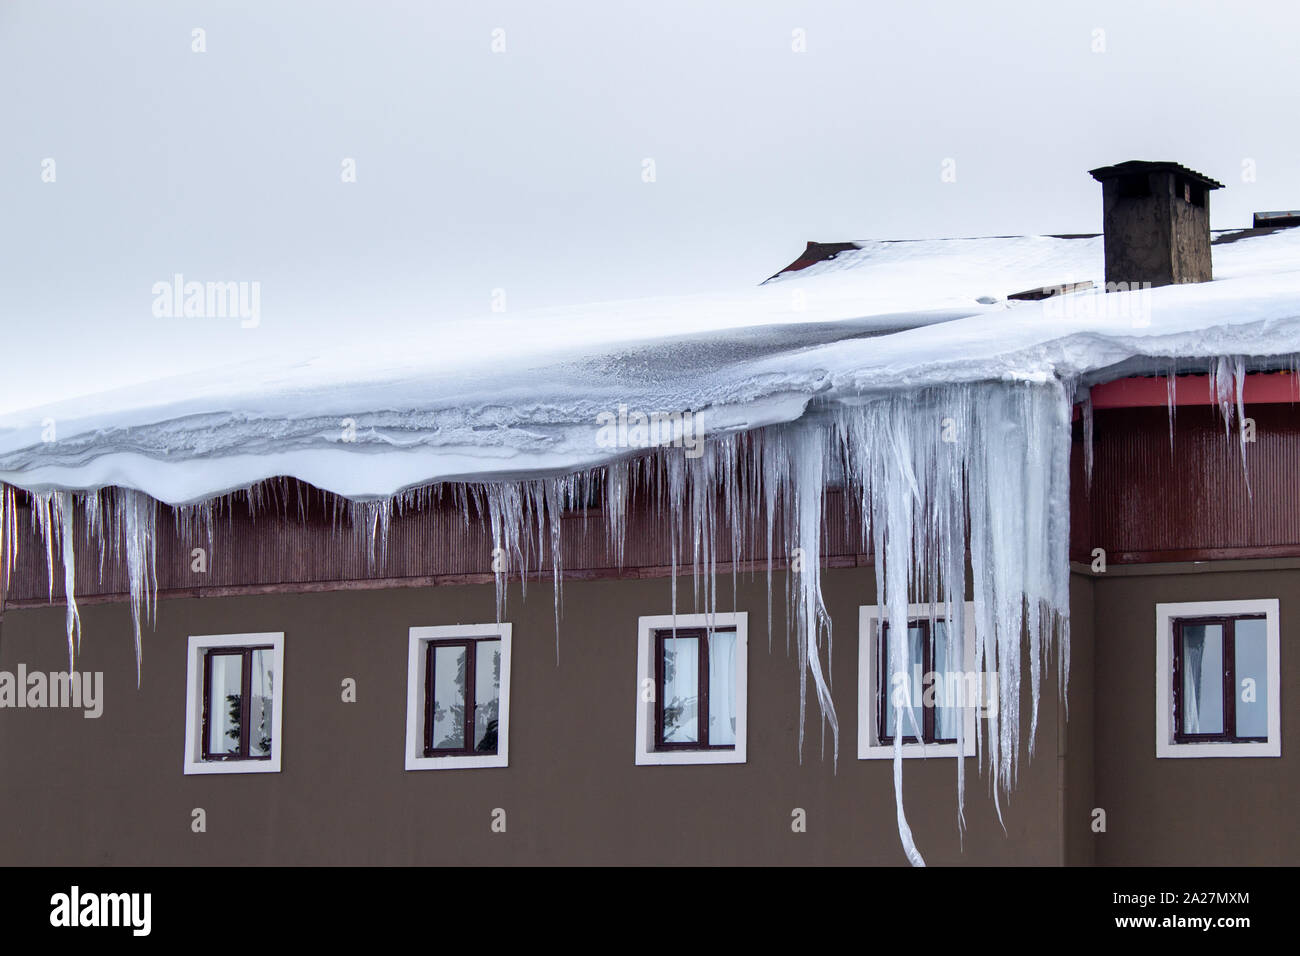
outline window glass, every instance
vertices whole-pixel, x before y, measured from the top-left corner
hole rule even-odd
[[[962,681],[959,663],[953,659],[955,651],[950,640],[946,622],[941,620],[933,623],[934,643],[934,671],[938,674],[933,694],[934,706],[934,737],[939,740],[954,740],[957,733],[957,722],[960,718],[961,693],[965,691]]]
[[[497,753],[501,654],[501,642],[497,640],[482,640],[475,643],[475,700],[473,750],[479,753]]]
[[[1234,630],[1236,737],[1268,737],[1267,625],[1265,619],[1240,619],[1235,622]]]
[[[666,743],[699,743],[698,710],[698,690],[699,684],[698,665],[699,655],[698,638],[673,635],[663,639],[662,739]]]
[[[250,755],[257,757],[270,756],[272,746],[274,673],[273,668],[274,653],[271,648],[252,650],[251,685],[249,694],[250,702],[250,724],[249,745]]]
[[[708,663],[709,679],[709,745],[714,746],[730,746],[736,743],[736,704],[735,691],[736,665],[735,660],[737,636],[735,631],[713,632],[709,638],[709,659]]]
[[[433,723],[431,739],[431,748],[459,750],[464,748],[466,671],[467,661],[466,646],[462,645],[433,647]]]
[[[223,653],[209,652],[208,721],[207,751],[211,755],[238,754],[240,745],[242,712],[242,653]]]
[[[922,702],[917,693],[924,665],[924,629],[918,625],[908,627],[908,666],[910,673],[902,672],[902,661],[895,662],[894,648],[887,629],[883,630],[884,658],[886,662],[882,672],[886,679],[883,690],[884,696],[885,738],[894,738],[899,702],[904,702],[902,733],[904,740],[915,742],[919,740],[918,733],[923,725]]]
[[[1222,734],[1224,729],[1223,672],[1223,626],[1219,624],[1188,624],[1182,626],[1181,692],[1182,696],[1182,732],[1188,734]]]

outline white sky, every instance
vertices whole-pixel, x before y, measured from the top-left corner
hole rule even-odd
[[[296,342],[398,336],[408,323],[471,321],[490,312],[493,289],[505,289],[508,310],[752,285],[793,259],[806,241],[1098,231],[1102,201],[1086,169],[1134,158],[1180,161],[1228,184],[1211,198],[1214,228],[1248,225],[1252,210],[1300,207],[1300,5],[1293,2],[1036,2],[796,2],[792,0],[656,0],[652,3],[476,2],[17,2],[1,0],[0,18],[0,321],[4,325],[0,410],[143,379],[211,362],[272,355]],[[261,283],[261,325],[241,330],[237,320],[154,318],[152,285],[171,276]],[[340,182],[343,159],[356,159],[357,182]],[[206,30],[206,53],[191,52],[193,28]],[[493,29],[505,30],[506,53],[491,52]],[[656,182],[642,181],[643,159],[654,159]],[[944,159],[955,160],[956,182],[941,180]],[[805,30],[807,52],[792,51],[794,30]],[[55,182],[42,182],[43,160],[54,159]],[[1254,161],[1255,182],[1242,181],[1245,160]]]

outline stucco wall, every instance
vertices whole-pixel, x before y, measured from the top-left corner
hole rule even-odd
[[[167,600],[159,603],[157,631],[146,634],[142,685],[136,690],[128,608],[120,604],[86,606],[79,669],[105,672],[104,716],[88,721],[76,710],[0,710],[0,862],[7,864],[517,863],[764,864],[904,864],[896,832],[890,762],[856,760],[857,608],[875,597],[870,568],[825,571],[824,586],[835,629],[833,680],[842,729],[838,772],[823,757],[812,699],[802,766],[796,753],[797,668],[785,649],[782,575],[774,582],[777,630],[768,653],[764,575],[740,578],[737,607],[750,613],[748,763],[736,766],[640,767],[633,765],[637,616],[669,611],[668,579],[566,583],[557,666],[551,589],[533,585],[525,602],[514,587],[506,616],[514,625],[509,768],[408,773],[403,767],[408,627],[493,620],[493,588],[476,586]],[[186,635],[281,630],[286,633],[283,769],[279,774],[184,776],[182,770]],[[1004,806],[1005,834],[974,760],[968,760],[967,833],[958,843],[953,760],[907,761],[904,785],[910,822],[922,853],[934,864],[1060,863],[1063,855],[1055,682],[1048,681],[1036,759],[1022,764],[1018,788]],[[0,670],[66,668],[62,607],[7,611],[0,634]],[[507,810],[507,833],[493,834],[489,825],[494,807]],[[357,703],[340,701],[340,681],[357,680]],[[791,810],[807,811],[807,833],[791,833]],[[206,810],[207,833],[191,833],[191,810]],[[719,581],[724,610],[731,604],[731,579]],[[679,583],[689,605],[690,577]]]
[[[1095,724],[1096,802],[1107,813],[1107,832],[1096,837],[1096,863],[1111,865],[1294,865],[1300,861],[1300,829],[1294,822],[1300,790],[1300,762],[1295,759],[1295,734],[1300,731],[1300,655],[1294,652],[1300,637],[1300,571],[1293,561],[1240,564],[1237,570],[1196,570],[1184,565],[1173,575],[1158,567],[1101,575],[1094,580],[1096,600]],[[1234,758],[1156,759],[1155,752],[1156,603],[1244,599],[1280,598],[1282,745],[1281,758]]]

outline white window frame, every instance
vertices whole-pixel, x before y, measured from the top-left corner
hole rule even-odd
[[[284,693],[283,632],[215,635],[191,635],[188,639],[184,774],[276,773],[280,771],[283,749],[282,725]],[[247,647],[254,645],[271,645],[275,683],[272,689],[273,708],[272,751],[269,759],[216,760],[202,760],[203,665],[204,651],[211,648]]]
[[[504,623],[437,626],[417,626],[409,628],[405,769],[409,771],[508,767],[508,758],[512,624]],[[498,638],[501,643],[501,667],[498,708],[498,745],[496,754],[429,757],[424,756],[424,731],[427,657],[426,646],[430,641],[451,640],[457,638]]]
[[[1280,658],[1280,611],[1278,598],[1198,602],[1164,603],[1156,604],[1156,758],[1253,757],[1281,757]],[[1252,743],[1211,742],[1199,743],[1174,743],[1172,668],[1173,662],[1173,620],[1180,618],[1216,616],[1261,615],[1266,619],[1267,655],[1268,741]]]
[[[858,759],[894,759],[894,743],[878,743],[877,670],[875,643],[880,610],[876,605],[860,606],[859,614]],[[959,746],[955,743],[934,744],[905,740],[902,745],[902,756],[907,759],[957,757]],[[973,672],[976,655],[975,638],[975,615],[973,602],[964,602],[964,670]],[[962,712],[964,724],[963,748],[965,757],[974,757],[976,753],[976,707],[963,707]],[[933,613],[938,620],[943,617],[944,605],[908,604],[908,620],[929,619]]]
[[[638,636],[637,679],[635,691],[636,712],[635,764],[640,765],[677,765],[742,764],[746,762],[747,744],[747,612],[645,616],[638,618]],[[735,748],[730,750],[682,750],[658,751],[654,749],[654,716],[657,690],[653,653],[655,632],[675,628],[679,629],[698,628],[720,629],[735,627],[737,645],[735,666],[736,710]]]

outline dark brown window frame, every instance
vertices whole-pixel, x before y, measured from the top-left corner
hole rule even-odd
[[[888,635],[888,622],[880,621],[876,643],[876,676],[877,712],[876,735],[878,744],[892,744],[894,738],[886,733],[887,717],[891,695],[888,688],[889,676],[886,672],[886,643]],[[905,721],[906,727],[896,728],[901,731],[904,744],[942,745],[958,743],[956,737],[948,738],[935,737],[935,706],[925,707],[923,699],[920,703],[922,736],[919,740],[911,733],[911,721]],[[923,630],[922,695],[925,691],[925,675],[938,672],[934,662],[935,650],[930,618],[908,620],[908,628],[919,627]],[[947,623],[945,618],[937,618],[934,623]],[[958,719],[964,719],[964,715],[959,712]]]
[[[495,747],[491,750],[476,750],[473,746],[474,719],[478,706],[476,695],[476,679],[477,645],[484,642],[496,642],[504,645],[501,635],[489,635],[480,637],[458,637],[425,641],[424,757],[494,756],[499,753],[500,743],[499,736]],[[466,666],[465,695],[462,739],[464,747],[454,749],[433,747],[434,710],[435,649],[441,647],[466,647]],[[500,727],[498,716],[498,736]]]
[[[1235,622],[1247,620],[1267,620],[1266,614],[1241,614],[1173,618],[1173,639],[1171,672],[1174,740],[1174,744],[1219,742],[1226,743],[1268,743],[1268,736],[1241,737],[1236,734],[1236,701],[1237,697],[1235,651]],[[1223,629],[1223,672],[1222,677],[1223,699],[1223,731],[1218,733],[1192,734],[1183,732],[1183,720],[1181,674],[1183,651],[1183,628],[1187,625],[1199,626],[1219,624]]]
[[[203,649],[203,672],[201,742],[201,759],[205,761],[220,761],[270,760],[277,744],[275,738],[271,739],[271,751],[264,755],[249,753],[250,745],[252,657],[254,651],[274,651],[274,645],[248,645],[244,646],[211,646]],[[210,752],[211,666],[213,656],[238,656],[242,657],[240,692],[241,696],[239,748],[237,752],[214,753]],[[279,707],[272,693],[273,706]]]
[[[738,633],[735,627],[699,628],[659,629],[654,632],[655,673],[654,748],[656,752],[705,751],[735,751],[735,744],[709,744],[709,671],[708,660],[709,636],[714,633]],[[699,657],[697,668],[697,742],[668,742],[664,740],[664,641],[679,638],[697,638],[697,650]]]

